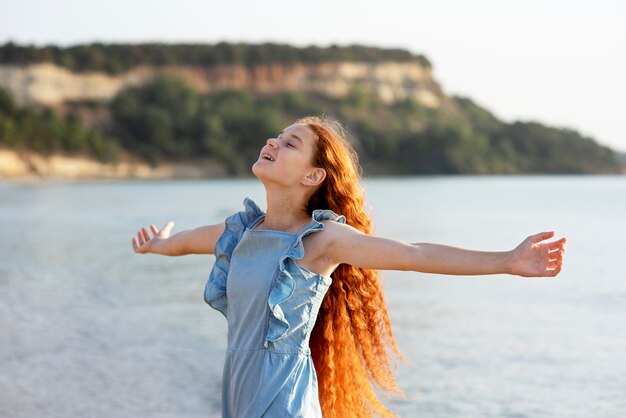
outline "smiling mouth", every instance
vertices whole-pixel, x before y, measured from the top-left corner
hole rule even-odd
[[[262,156],[261,157],[266,160],[271,161],[275,161],[274,158],[273,158],[268,154],[262,154]]]

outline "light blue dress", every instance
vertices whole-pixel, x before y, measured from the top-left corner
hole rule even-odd
[[[331,278],[302,269],[295,263],[304,256],[303,236],[323,230],[322,219],[345,223],[345,218],[329,210],[315,210],[309,224],[298,233],[252,229],[266,216],[250,198],[244,201],[245,210],[226,218],[225,230],[215,245],[216,260],[205,288],[204,299],[212,307],[223,313],[228,322],[228,344],[223,373],[222,396],[222,414],[223,418],[289,417],[321,417],[317,379],[309,348],[309,339],[323,298],[331,283]]]

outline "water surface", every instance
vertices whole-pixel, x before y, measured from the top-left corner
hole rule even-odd
[[[487,251],[511,250],[529,235],[550,229],[568,238],[566,261],[557,279],[524,278],[504,275],[456,276],[402,272],[383,272],[383,282],[396,337],[407,361],[398,364],[398,381],[408,398],[389,402],[389,406],[404,417],[623,417],[626,413],[626,277],[624,237],[626,233],[626,177],[613,176],[525,176],[479,177],[371,178],[364,183],[377,234],[410,242],[432,242]],[[197,417],[219,417],[221,370],[226,340],[225,318],[204,303],[202,295],[214,256],[169,257],[133,254],[130,241],[138,227],[175,220],[174,232],[220,221],[241,208],[246,195],[265,207],[263,188],[255,180],[221,180],[217,181],[143,181],[23,184],[0,184],[0,400],[2,416],[19,417]]]

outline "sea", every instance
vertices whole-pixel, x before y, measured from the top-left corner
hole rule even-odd
[[[393,330],[402,354],[393,364],[402,395],[381,398],[398,416],[433,418],[479,417],[626,418],[626,176],[444,176],[367,178],[362,182],[377,235],[413,243],[429,242],[482,251],[511,251],[528,236],[543,231],[555,231],[555,238],[567,237],[564,265],[558,277],[530,278],[508,275],[460,276],[411,272],[383,271],[381,277]],[[176,222],[172,233],[222,221],[231,214],[243,209],[243,199],[248,196],[265,208],[265,193],[258,179],[225,180],[0,182],[0,417],[220,417],[221,376],[226,344],[226,320],[203,301],[203,290],[215,258],[211,255],[165,256],[133,253],[131,241],[140,227]]]

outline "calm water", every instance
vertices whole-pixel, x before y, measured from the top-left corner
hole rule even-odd
[[[568,238],[565,266],[557,279],[530,279],[505,275],[456,276],[384,271],[383,279],[396,337],[407,361],[398,364],[397,376],[407,398],[388,402],[402,417],[626,417],[626,177],[440,177],[368,180],[365,184],[378,234],[411,242],[433,242],[488,251],[510,250],[529,235],[548,229]],[[0,416],[14,417],[218,417],[222,363],[226,341],[225,319],[203,302],[202,294],[214,256],[169,257],[133,254],[130,242],[138,226],[176,221],[173,233],[220,220],[242,208],[243,198],[248,195],[264,207],[264,193],[257,180],[222,181],[0,184]]]

